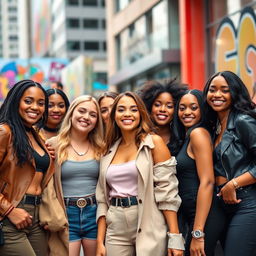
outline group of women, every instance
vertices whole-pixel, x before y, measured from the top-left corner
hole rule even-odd
[[[119,94],[107,92],[97,100],[89,95],[84,95],[77,98],[70,104],[64,92],[57,89],[51,89],[45,92],[41,85],[31,80],[20,81],[10,90],[0,109],[0,255],[22,255],[27,256],[64,255],[79,256],[81,245],[86,256],[149,256],[158,255],[179,256],[184,255],[200,256],[213,256],[217,242],[221,243],[225,256],[250,256],[256,254],[256,137],[254,133],[256,126],[256,111],[247,89],[239,77],[229,70],[214,74],[207,82],[203,91],[191,90],[173,80],[166,84],[148,82],[137,93],[127,92]]]

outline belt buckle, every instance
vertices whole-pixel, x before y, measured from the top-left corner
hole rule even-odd
[[[84,208],[87,204],[87,202],[85,198],[79,198],[76,203],[76,205],[80,208]]]
[[[122,198],[120,199],[120,203],[121,207],[126,208],[130,207],[131,205],[130,198],[129,197],[127,198]]]

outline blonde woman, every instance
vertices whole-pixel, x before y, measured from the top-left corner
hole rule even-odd
[[[69,256],[79,256],[81,245],[86,256],[94,256],[96,253],[96,239],[97,235],[96,214],[96,205],[95,192],[99,171],[99,159],[101,155],[103,146],[103,126],[99,108],[97,101],[92,96],[84,95],[77,98],[72,102],[60,128],[59,135],[48,140],[47,144],[52,146],[56,151],[55,181],[59,190],[63,197],[63,203],[66,207],[66,211],[69,223]]]

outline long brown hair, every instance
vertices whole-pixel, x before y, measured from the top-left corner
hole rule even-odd
[[[110,147],[122,136],[121,131],[117,124],[116,125],[115,116],[117,105],[120,99],[125,96],[130,97],[135,101],[139,111],[140,115],[140,122],[137,128],[135,139],[136,144],[139,148],[139,146],[141,142],[147,134],[153,131],[154,126],[148,114],[145,106],[143,102],[139,97],[139,96],[132,92],[128,91],[123,93],[122,93],[117,96],[112,106],[112,108],[109,119],[108,126],[107,124],[106,142],[105,151],[104,149],[105,154],[109,151]]]

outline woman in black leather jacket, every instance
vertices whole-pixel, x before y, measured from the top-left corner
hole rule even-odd
[[[207,103],[208,111],[208,122],[213,131],[214,143],[214,168],[218,193],[226,217],[227,227],[224,252],[225,256],[252,256],[256,250],[256,184],[255,186],[256,178],[256,116],[255,105],[251,100],[250,96],[246,87],[242,81],[237,75],[230,71],[224,71],[214,74],[207,82],[204,91],[204,98]]]

